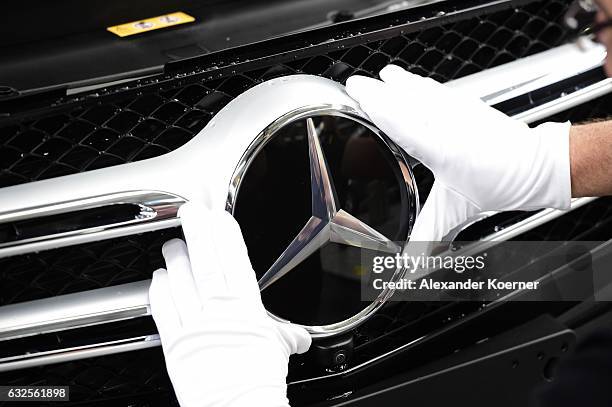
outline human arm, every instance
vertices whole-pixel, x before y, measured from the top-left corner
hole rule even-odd
[[[612,195],[612,120],[606,120],[571,126],[570,135],[570,156],[572,197],[584,197]]]

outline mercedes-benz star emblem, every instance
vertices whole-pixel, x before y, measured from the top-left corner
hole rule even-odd
[[[361,262],[368,254],[397,254],[402,251],[415,215],[418,202],[412,171],[403,152],[355,110],[338,106],[311,106],[285,115],[269,125],[258,135],[245,153],[232,178],[227,207],[240,223],[254,269],[258,277],[264,304],[273,317],[302,325],[315,336],[325,336],[344,332],[363,322],[383,304],[391,293],[385,290],[374,302],[361,300],[362,278],[367,269]],[[399,278],[401,269],[390,278]]]
[[[264,290],[287,273],[326,243],[333,242],[360,248],[366,248],[394,253],[401,251],[401,247],[374,229],[342,209],[338,209],[335,188],[321,147],[317,129],[312,118],[307,118],[306,123],[308,144],[309,148],[311,186],[312,214],[310,218],[295,238],[281,255],[263,276],[259,280],[260,289]]]

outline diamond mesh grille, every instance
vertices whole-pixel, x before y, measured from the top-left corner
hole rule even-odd
[[[263,80],[292,73],[303,72],[325,76],[341,82],[354,73],[373,75],[388,62],[398,63],[416,72],[446,81],[552,47],[562,42],[566,34],[558,23],[567,1],[542,1],[517,9],[372,43],[254,71],[241,73],[228,79],[196,83],[167,90],[155,90],[134,98],[118,98],[111,102],[87,104],[75,109],[61,111],[51,116],[31,117],[17,124],[0,128],[0,187],[104,167],[161,155],[183,144],[197,133],[218,110],[239,93]],[[0,260],[0,305],[150,278],[151,271],[163,265],[160,248],[163,242],[180,234],[178,228]],[[0,374],[1,384],[71,385],[71,400],[88,406],[99,400],[106,405],[152,406],[176,404],[160,350],[152,349]],[[460,311],[424,303],[414,304],[390,303],[357,331],[356,359],[365,358],[390,347],[405,343],[415,331],[409,328],[420,322],[422,330],[430,323],[439,324],[462,316]],[[531,232],[528,239],[561,240],[603,236],[612,216],[611,200],[600,200]],[[609,115],[610,95],[558,115],[555,119],[577,121]]]
[[[0,374],[0,380],[3,385],[9,385],[70,386],[70,406],[74,401],[80,405],[97,406],[93,401],[104,399],[103,405],[116,406],[146,407],[161,406],[179,406],[173,394],[171,385],[167,375],[163,356],[159,349],[149,349],[144,350],[41,367],[32,368]],[[44,405],[66,405],[66,402],[57,402]],[[9,406],[11,402],[0,402],[0,406]],[[23,406],[28,403],[18,403]],[[123,397],[119,400],[114,398]]]
[[[30,254],[0,259],[0,305],[32,300],[126,283],[150,278],[152,271],[165,265],[161,256],[161,245],[166,241],[180,235],[179,228],[160,231],[57,249]]]
[[[551,48],[563,42],[568,34],[560,22],[569,1],[556,0],[534,2],[521,7],[360,45],[316,56],[251,71],[239,72],[229,78],[194,82],[186,85],[185,74],[179,74],[175,80],[142,92],[137,96],[116,95],[109,101],[95,103],[95,95],[84,95],[78,107],[59,108],[53,115],[34,115],[11,125],[0,125],[0,187],[13,185],[127,163],[161,155],[175,149],[184,144],[202,129],[212,116],[233,98],[247,89],[265,80],[280,76],[298,73],[319,75],[343,82],[354,73],[375,76],[382,67],[391,62],[444,82]]]

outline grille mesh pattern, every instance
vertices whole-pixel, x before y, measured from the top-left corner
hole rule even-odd
[[[0,187],[129,162],[159,155],[176,148],[195,135],[218,110],[238,94],[262,80],[293,73],[302,72],[326,76],[341,82],[354,73],[373,75],[388,62],[398,63],[414,71],[444,81],[458,77],[549,48],[562,42],[566,34],[557,22],[565,7],[566,1],[534,2],[523,8],[390,39],[255,71],[242,73],[225,80],[197,83],[171,90],[148,93],[135,98],[85,106],[48,117],[32,118],[11,127],[0,128]],[[0,260],[0,304],[4,304],[95,288],[148,278],[152,270],[162,265],[160,244],[180,233],[173,229]],[[107,400],[106,405],[128,405],[135,406],[175,405],[160,349],[154,349],[0,374],[2,384],[71,385],[71,400],[88,404],[95,400]],[[390,303],[357,331],[356,358],[368,357],[384,348],[406,343],[411,324],[426,318],[438,324],[448,321],[449,314],[439,305]],[[605,199],[534,230],[532,239],[568,239],[588,236],[581,232],[602,230],[612,216],[612,205]],[[605,97],[570,111],[572,121],[607,116],[611,97]],[[461,313],[450,317],[461,318]]]
[[[473,303],[465,303],[461,308],[440,306],[440,303],[420,303],[392,302],[387,304],[383,312],[379,312],[368,320],[358,331],[362,337],[362,342],[356,350],[361,351],[361,357],[367,357],[378,352],[382,343],[394,348],[407,342],[407,335],[418,335],[413,326],[421,323],[427,318],[433,318],[433,323],[438,326],[453,322],[458,318],[468,314],[465,309],[470,307],[477,308],[479,304]],[[564,241],[568,240],[585,241],[606,241],[612,239],[612,198],[601,198],[553,221],[536,228],[520,236],[515,240],[530,241]]]
[[[173,394],[171,385],[166,372],[163,356],[159,349],[150,349],[121,354],[83,360],[5,373],[0,375],[0,379],[3,385],[17,385],[70,386],[70,402],[82,402],[82,405],[98,406],[87,402],[104,398],[108,401],[103,405],[116,406],[147,407],[160,406],[179,406]],[[113,401],[113,397],[128,396],[120,401]],[[0,406],[9,406],[9,402],[0,402]],[[65,401],[48,405],[66,405]],[[26,406],[27,402],[18,404]]]
[[[136,97],[117,96],[112,102],[98,103],[85,101],[80,107],[62,111],[52,116],[28,118],[20,123],[0,128],[0,187],[13,185],[101,168],[158,156],[181,146],[201,130],[214,114],[238,94],[262,81],[289,74],[304,73],[319,75],[343,82],[354,73],[375,76],[382,67],[391,62],[401,65],[416,73],[429,76],[444,82],[551,48],[563,42],[568,34],[559,22],[569,2],[555,0],[534,2],[522,7],[382,40],[258,70],[238,73],[226,79],[200,82],[179,86],[186,79],[176,79],[173,89],[149,91]]]
[[[152,271],[164,265],[161,255],[161,245],[166,241],[181,234],[177,228],[69,247],[32,254],[0,259],[0,305],[2,305],[121,284],[150,278]]]

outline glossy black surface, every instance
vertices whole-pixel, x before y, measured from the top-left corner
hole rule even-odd
[[[241,225],[253,265],[259,278],[264,274],[300,231],[312,214],[311,201],[310,167],[305,119],[281,128],[257,156],[243,177],[236,204],[235,215]],[[313,118],[336,192],[338,209],[343,209],[393,241],[405,241],[408,233],[409,206],[403,180],[397,160],[379,137],[362,125],[349,119],[326,116]],[[328,243],[306,260],[263,292],[263,300],[268,310],[285,319],[305,325],[325,325],[342,321],[355,315],[370,303],[361,301],[361,249],[335,243]]]

